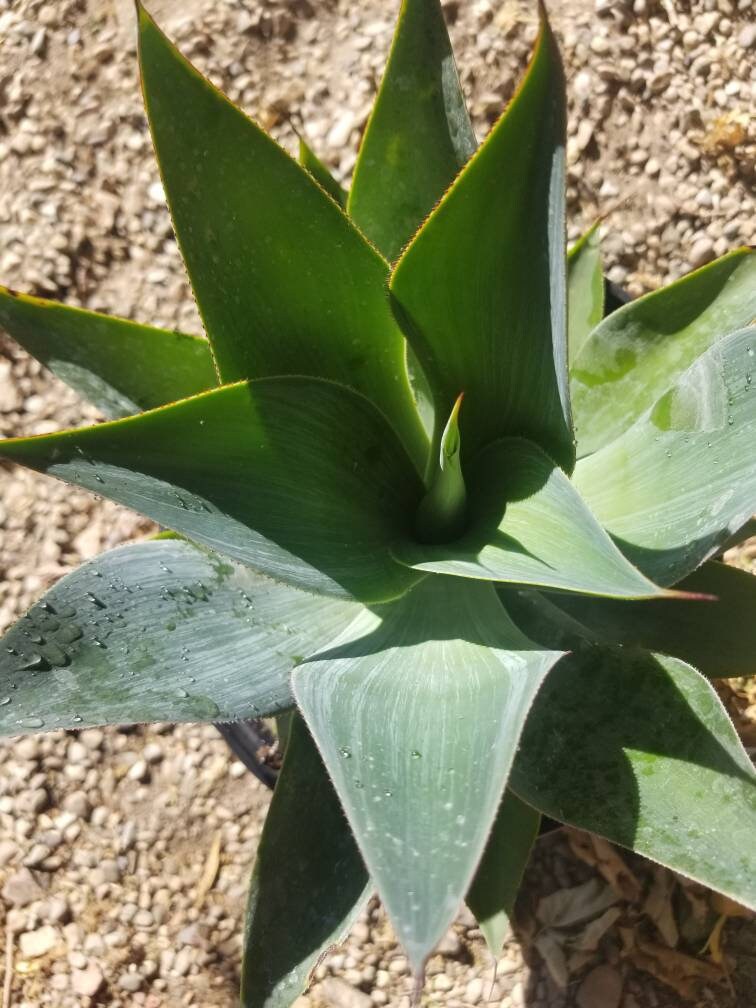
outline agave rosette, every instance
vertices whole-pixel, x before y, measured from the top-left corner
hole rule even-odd
[[[713,559],[745,529],[756,502],[756,394],[750,390],[756,343],[756,255],[743,249],[607,315],[596,232],[566,255],[564,213],[565,97],[559,51],[545,15],[530,65],[511,103],[479,147],[469,124],[438,0],[404,0],[388,64],[347,195],[303,142],[299,165],[180,56],[143,9],[139,10],[140,60],[146,107],[174,226],[208,338],[155,329],[2,290],[0,323],[28,350],[113,419],[97,426],[2,442],[2,456],[130,506],[177,534],[112,550],[62,579],[5,635],[0,668],[0,732],[148,721],[223,721],[297,710],[252,880],[243,985],[244,1005],[282,1006],[297,997],[321,951],[339,938],[376,888],[417,974],[465,899],[497,950],[541,814],[596,832],[746,903],[756,905],[754,771],[709,678],[753,671],[756,580]]]

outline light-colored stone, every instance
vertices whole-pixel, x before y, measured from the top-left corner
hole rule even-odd
[[[2,897],[10,905],[16,907],[22,907],[44,896],[44,890],[29,869],[24,867],[7,878],[2,890]]]
[[[324,1000],[333,1008],[372,1008],[373,1002],[369,995],[351,986],[345,981],[338,977],[329,976],[321,983],[320,988]]]
[[[33,931],[22,933],[19,937],[20,954],[26,958],[38,958],[45,955],[57,946],[61,939],[58,931],[52,925],[45,925]]]
[[[73,969],[71,973],[71,986],[74,993],[81,997],[94,997],[100,990],[104,982],[104,977],[101,969],[96,963],[90,962],[84,969]]]

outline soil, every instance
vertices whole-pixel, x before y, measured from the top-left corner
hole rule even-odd
[[[53,733],[0,743],[0,913],[6,948],[3,1008],[118,1006],[227,1008],[236,1003],[245,888],[270,795],[235,760],[212,726],[157,726]],[[756,35],[750,0],[566,0],[550,7],[563,43],[571,97],[568,192],[571,240],[601,215],[608,275],[636,295],[742,244],[756,244],[753,192],[756,179]],[[167,215],[142,110],[136,70],[132,0],[0,0],[0,283],[158,325],[201,331]],[[722,911],[707,892],[628,854],[595,849],[585,837],[563,830],[539,840],[518,905],[517,926],[494,970],[474,921],[463,913],[430,963],[423,1002],[457,1008],[490,1000],[507,1008],[677,1008],[712,1005],[745,1008],[756,1002],[756,931],[753,918],[726,915],[721,942],[701,951]],[[191,60],[294,151],[292,122],[303,123],[312,145],[346,184],[389,44],[396,3],[378,0],[152,0],[151,10]],[[123,509],[25,471],[0,468],[0,630],[64,573],[104,549],[149,534],[151,525]],[[534,4],[512,0],[448,0],[444,5],[479,137],[511,95],[535,34]],[[321,964],[299,1008],[409,1007],[412,981],[377,901],[355,927],[349,941]],[[0,435],[42,433],[99,419],[96,412],[0,335]],[[723,686],[723,694],[749,744],[755,746],[756,695],[752,680]],[[550,898],[587,901],[587,917],[568,930],[550,927]],[[756,572],[756,547],[752,542],[730,559]],[[719,983],[710,965],[722,948],[729,979]],[[593,911],[609,888],[611,921]]]

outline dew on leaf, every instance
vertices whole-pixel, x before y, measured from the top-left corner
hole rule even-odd
[[[25,664],[20,667],[19,671],[29,671],[33,672],[42,671],[49,671],[51,666],[45,658],[38,654],[33,654],[27,661]]]
[[[413,749],[410,754],[411,758],[415,760],[420,759],[421,757],[421,753],[417,750]]]
[[[33,716],[27,718],[19,719],[16,723],[20,726],[32,729],[42,728],[44,725],[44,721],[41,717]]]
[[[342,757],[347,759],[352,757],[352,752],[350,748],[346,746],[342,746],[339,750]]]

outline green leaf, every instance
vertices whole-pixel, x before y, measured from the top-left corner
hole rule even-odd
[[[400,443],[376,408],[356,392],[318,378],[268,378],[229,386],[139,416],[93,427],[31,438],[0,441],[0,455],[91,490],[141,512],[156,521],[264,573],[306,589],[354,597],[367,602],[384,601],[403,593],[417,578],[391,559],[388,547],[397,536],[406,534],[423,489]]]
[[[318,745],[365,860],[397,933],[417,973],[448,926],[468,889],[499,805],[525,716],[545,674],[561,654],[536,649],[509,620],[490,586],[457,579],[430,577],[394,605],[360,616],[330,648],[294,670],[293,692]]]
[[[406,352],[408,373],[414,399],[423,428],[428,438],[432,438],[435,424],[435,410],[433,393],[427,378],[412,348],[407,343]],[[429,453],[427,460],[426,477],[433,471],[434,457]]]
[[[0,286],[0,324],[18,343],[82,396],[109,417],[117,418],[190,396],[215,386],[217,381],[209,345],[204,338],[168,331],[21,294]]]
[[[466,514],[466,490],[460,462],[461,444],[458,428],[458,416],[462,401],[461,394],[453,407],[441,439],[437,464],[431,480],[430,488],[419,507],[415,523],[418,536],[425,542],[445,542],[458,536],[465,526]]]
[[[522,439],[510,438],[496,442],[480,453],[467,475],[468,501],[468,530],[454,542],[436,545],[405,539],[393,545],[393,556],[416,570],[474,578],[534,585],[550,588],[626,598],[659,596],[662,592],[629,563],[596,520],[563,472],[538,447]]]
[[[675,656],[692,664],[708,677],[729,677],[756,674],[756,576],[718,562],[711,561],[676,585],[681,591],[715,596],[717,600],[659,600],[652,604],[563,595],[552,595],[552,602],[588,629],[594,641],[611,644],[633,645]]]
[[[601,221],[597,221],[576,243],[569,251],[567,266],[568,338],[569,361],[571,366],[592,331],[603,320],[605,298],[599,227]]]
[[[594,626],[585,626],[573,617],[556,603],[562,597],[554,592],[550,593],[498,584],[496,589],[499,597],[513,620],[528,637],[543,646],[567,651],[577,649],[586,642],[606,642],[600,631]]]
[[[567,378],[564,207],[564,151],[565,117],[563,73],[556,43],[545,19],[531,64],[512,103],[401,256],[391,278],[392,305],[424,369],[436,397],[436,447],[453,402],[462,390],[468,399],[460,427],[467,459],[491,441],[506,435],[522,435],[540,444],[568,471],[574,463]]]
[[[751,378],[756,372],[756,326],[724,337],[702,355],[632,427],[606,447],[579,462],[574,475],[574,483],[603,526],[610,532],[627,556],[649,577],[663,585],[675,584],[712,555],[750,518],[756,507],[756,387]]]
[[[603,447],[622,435],[685,371],[696,359],[725,335],[753,323],[756,316],[756,253],[742,248],[666,287],[629,303],[612,314],[593,332],[571,364],[571,395],[580,455],[586,455]]]
[[[343,941],[370,895],[371,887],[367,872],[324,766],[302,720],[298,716],[293,719],[286,755],[260,839],[249,895],[242,976],[241,1008],[288,1008],[306,986],[310,972],[330,947]]]
[[[348,205],[349,214],[359,227],[390,261],[394,260],[477,147],[463,97],[439,0],[403,0],[389,59],[360,150]]]
[[[114,549],[63,578],[4,635],[0,649],[0,735],[13,735],[36,729],[78,728],[104,724],[227,720],[258,716],[292,705],[288,676],[295,664],[327,643],[353,619],[360,607],[356,604],[306,593],[262,576],[184,541],[164,539]]]
[[[692,668],[679,660],[626,650],[591,649],[561,661],[546,680],[528,718],[510,783],[519,796],[551,817],[608,838],[756,909],[756,774],[719,699],[710,684]]]
[[[541,815],[507,789],[500,806],[481,861],[465,901],[477,921],[492,955],[498,957],[511,930],[510,920],[519,888],[540,825]]]
[[[404,340],[391,315],[385,294],[388,266],[306,171],[206,80],[176,51],[140,6],[140,63],[147,111],[173,223],[223,382],[280,375],[310,375],[333,379],[363,392],[389,417],[421,472],[424,467],[428,446],[413,403],[405,366]]]
[[[299,162],[312,176],[318,183],[338,204],[343,209],[346,205],[348,193],[337,181],[326,166],[317,156],[303,138],[299,136]]]

